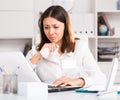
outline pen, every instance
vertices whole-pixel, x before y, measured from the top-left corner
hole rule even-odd
[[[0,73],[3,74],[4,74],[2,67],[0,67]]]
[[[120,91],[117,91],[117,94],[120,94]]]
[[[0,66],[0,72],[3,72],[2,68]]]
[[[74,90],[77,92],[84,93],[98,93],[98,91],[93,90],[89,90],[79,89]]]
[[[4,65],[3,69],[3,73],[7,75],[8,75],[8,71],[6,69]]]

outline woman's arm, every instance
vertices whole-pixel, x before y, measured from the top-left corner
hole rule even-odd
[[[30,62],[33,64],[37,64],[40,59],[42,58],[42,55],[38,52],[36,52],[33,57],[30,58]]]

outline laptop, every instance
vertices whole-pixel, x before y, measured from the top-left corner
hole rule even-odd
[[[22,52],[18,51],[12,51],[14,52],[10,51],[12,52],[0,52],[0,67],[4,67],[7,71],[8,74],[17,74],[18,78],[18,82],[41,82],[37,75],[31,67],[27,60],[24,56]]]
[[[114,92],[115,90],[114,91],[113,87],[115,80],[115,78],[117,73],[118,65],[118,58],[113,58],[112,63],[112,65],[109,73],[108,78],[106,85],[107,86],[93,86],[86,88],[76,89],[76,92],[87,93],[97,93],[97,97],[98,96],[111,92]]]

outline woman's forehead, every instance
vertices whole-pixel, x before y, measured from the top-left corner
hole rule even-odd
[[[44,19],[43,22],[44,25],[58,25],[63,24],[63,23],[52,17],[48,17]]]

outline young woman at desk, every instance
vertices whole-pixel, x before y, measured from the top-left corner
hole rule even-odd
[[[27,55],[27,59],[31,62],[30,63],[34,65],[34,68],[40,79],[44,82],[51,84],[51,83],[55,86],[65,86],[69,85],[74,86],[83,86],[100,85],[104,85],[106,81],[106,77],[105,76],[100,70],[90,51],[88,46],[87,43],[83,42],[81,38],[80,38],[77,43],[75,39],[74,39],[70,21],[68,14],[63,7],[59,6],[51,6],[43,13],[42,14],[40,18],[38,23],[41,37],[40,36],[41,41],[39,45],[37,46],[35,50],[31,49]],[[36,49],[36,52],[32,52],[35,51]]]

